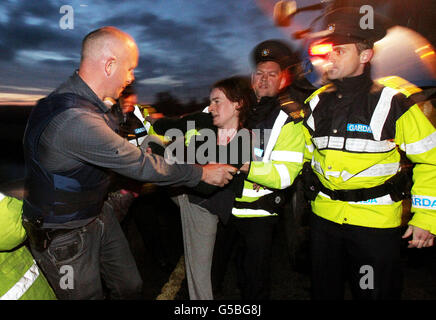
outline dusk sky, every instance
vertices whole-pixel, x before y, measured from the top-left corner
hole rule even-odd
[[[272,9],[276,0],[84,0],[37,0],[1,0],[0,8],[0,103],[32,101],[46,95],[70,76],[79,65],[81,39],[91,31],[105,25],[115,26],[131,34],[137,42],[140,50],[139,64],[135,74],[138,84],[140,102],[152,103],[157,92],[167,91],[184,100],[195,98],[199,100],[208,95],[210,86],[219,79],[233,75],[250,73],[249,54],[256,44],[267,39],[278,38],[290,41],[290,33],[308,25],[316,13],[304,13],[298,16],[292,27],[284,29],[275,27],[272,18]],[[65,20],[67,12],[59,10],[65,5],[73,7],[73,20]],[[302,5],[318,4],[318,0],[298,1]],[[71,27],[73,21],[73,29],[64,29],[67,22]],[[295,46],[301,45],[295,41]]]

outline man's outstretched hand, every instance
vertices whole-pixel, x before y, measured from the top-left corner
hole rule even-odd
[[[222,187],[228,183],[232,179],[234,174],[237,172],[237,168],[226,164],[208,164],[203,166],[203,172],[201,180],[209,184]]]

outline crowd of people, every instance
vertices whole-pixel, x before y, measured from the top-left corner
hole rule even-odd
[[[189,298],[193,300],[213,300],[212,267],[223,268],[235,246],[233,239],[238,238],[237,273],[241,296],[245,300],[268,300],[271,292],[271,260],[274,229],[298,182],[304,191],[300,201],[310,201],[312,299],[344,299],[344,282],[349,281],[355,299],[399,299],[401,295],[400,239],[410,237],[409,247],[433,247],[436,230],[436,206],[423,204],[436,199],[436,130],[411,97],[421,89],[394,76],[374,81],[371,77],[370,62],[374,55],[373,44],[387,33],[378,19],[373,29],[360,29],[358,10],[343,8],[331,12],[325,19],[329,31],[321,41],[334,44],[326,58],[330,64],[325,74],[326,86],[316,89],[299,73],[300,58],[288,44],[279,40],[266,40],[255,47],[250,58],[253,66],[251,77],[230,76],[213,84],[210,91],[210,104],[205,110],[178,118],[145,119],[137,107],[132,83],[140,52],[132,36],[114,27],[103,27],[88,34],[83,41],[79,69],[52,93],[38,102],[29,118],[24,137],[24,154],[26,167],[25,194],[17,194],[6,188],[0,189],[0,224],[12,230],[2,237],[0,258],[20,267],[0,270],[9,279],[0,283],[0,299],[137,299],[141,297],[143,282],[120,224],[134,199],[140,196],[142,182],[150,182],[157,186],[156,196],[148,197],[143,211],[135,210],[134,217],[145,243],[153,243],[157,260],[164,255],[156,230],[147,229],[147,221],[159,216],[159,199],[166,199],[179,206]],[[402,200],[411,196],[413,214],[406,232],[402,235]],[[75,272],[73,286],[65,286],[65,265]],[[374,276],[362,287],[362,267]],[[413,170],[404,170],[400,160],[405,156],[413,165]],[[222,227],[223,237],[217,238],[218,222]],[[27,233],[29,250],[22,244]],[[297,201],[293,207],[304,206]]]

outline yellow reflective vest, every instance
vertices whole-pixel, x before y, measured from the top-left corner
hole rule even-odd
[[[370,91],[363,95],[355,96],[349,104],[351,109],[340,105],[342,97],[331,85],[323,87],[312,94],[306,101],[310,106],[311,114],[305,121],[305,132],[306,146],[305,161],[311,161],[312,168],[324,186],[331,190],[345,190],[375,187],[382,184],[400,170],[400,150],[404,151],[408,159],[413,163],[412,211],[414,215],[409,224],[428,230],[436,235],[436,130],[417,105],[406,98],[421,89],[398,77],[386,77],[376,81]],[[361,202],[348,202],[330,199],[328,195],[320,192],[312,203],[312,211],[321,217],[340,224],[345,223],[359,226],[379,228],[389,228],[401,226],[402,202],[393,202],[389,195]],[[343,108],[336,113],[335,108]]]
[[[265,143],[262,154],[258,154],[258,160],[250,162],[250,169],[247,178],[244,182],[242,197],[234,199],[238,202],[253,202],[264,196],[273,193],[275,189],[283,190],[292,185],[295,179],[299,174],[302,168],[304,156],[305,144],[302,121],[294,121],[288,114],[281,110],[272,110],[271,114],[274,115],[278,113],[273,123],[272,127],[266,129],[271,129],[269,137]],[[264,217],[278,214],[275,212],[270,212],[264,209],[240,208],[233,207],[232,214],[239,218]],[[253,190],[254,183],[262,186],[259,191]],[[252,131],[256,134],[256,130]]]
[[[4,195],[0,193],[0,300],[49,300],[56,299],[55,295],[33,258],[30,252],[24,245],[20,246],[25,239],[26,235],[21,220],[22,201]]]

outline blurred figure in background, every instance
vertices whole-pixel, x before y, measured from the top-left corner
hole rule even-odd
[[[112,112],[116,118],[119,126],[118,133],[136,146],[140,146],[144,138],[148,134],[144,124],[145,120],[137,104],[137,94],[135,84],[131,83],[123,90],[117,103],[112,106]]]

